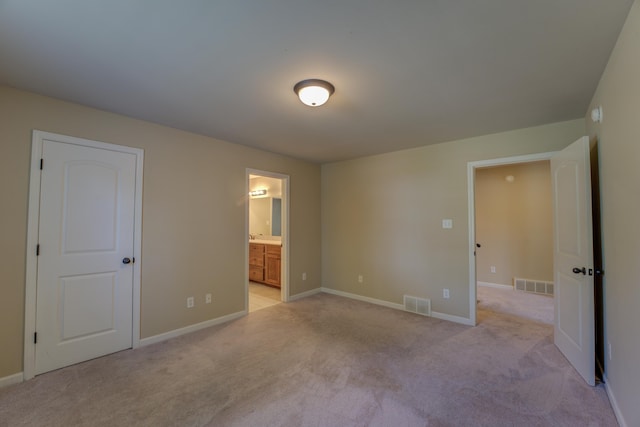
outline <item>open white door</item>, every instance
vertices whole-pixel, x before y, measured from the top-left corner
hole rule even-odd
[[[554,256],[555,312],[554,339],[555,344],[590,386],[595,384],[594,290],[590,161],[588,137],[583,137],[552,157],[551,165],[554,211]]]

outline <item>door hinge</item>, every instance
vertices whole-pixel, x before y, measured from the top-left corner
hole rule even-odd
[[[37,332],[34,332],[34,344],[37,344]]]
[[[40,246],[41,245],[37,244],[36,251],[36,256],[39,256],[40,254]]]
[[[43,170],[43,158],[41,158],[40,163],[40,170]]]

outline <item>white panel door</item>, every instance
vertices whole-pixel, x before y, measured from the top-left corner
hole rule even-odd
[[[554,207],[554,250],[555,316],[554,341],[557,346],[588,384],[595,385],[594,285],[593,274],[593,256],[589,142],[588,137],[583,137],[554,156],[551,161]]]
[[[36,318],[37,341],[35,355],[35,374],[41,373],[132,347],[132,328],[134,225],[136,158],[134,154],[44,139],[42,148],[43,166],[41,176],[40,211],[38,239],[40,251],[38,259]]]

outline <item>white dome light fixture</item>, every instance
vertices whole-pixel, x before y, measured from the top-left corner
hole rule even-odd
[[[317,79],[309,79],[298,82],[293,89],[303,103],[309,106],[315,107],[323,105],[335,91],[334,85],[326,81]]]

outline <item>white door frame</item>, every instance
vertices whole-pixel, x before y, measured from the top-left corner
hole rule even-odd
[[[32,136],[32,151],[31,158],[28,215],[26,265],[25,296],[24,360],[23,379],[27,380],[35,377],[35,352],[34,333],[36,329],[36,303],[38,260],[36,250],[38,244],[41,178],[40,167],[42,155],[43,141],[49,139],[59,142],[132,154],[136,156],[135,197],[134,208],[134,256],[136,261],[133,265],[133,307],[132,330],[132,348],[138,347],[140,342],[140,290],[142,219],[142,195],[143,161],[144,150],[140,149],[35,130]]]
[[[475,227],[475,177],[477,168],[534,162],[539,161],[549,160],[556,152],[546,152],[533,154],[468,162],[467,166],[468,186],[468,202],[469,248],[469,302],[470,324],[475,326],[477,323],[477,312],[476,263],[476,257],[473,252],[476,250]]]
[[[281,302],[287,302],[290,300],[289,279],[289,254],[290,256],[289,245],[289,210],[290,204],[289,200],[290,196],[290,177],[283,174],[255,169],[246,168],[246,177],[245,194],[247,198],[247,202],[245,205],[245,262],[245,310],[249,312],[249,244],[249,205],[250,175],[258,175],[282,180],[282,231],[281,276]]]

